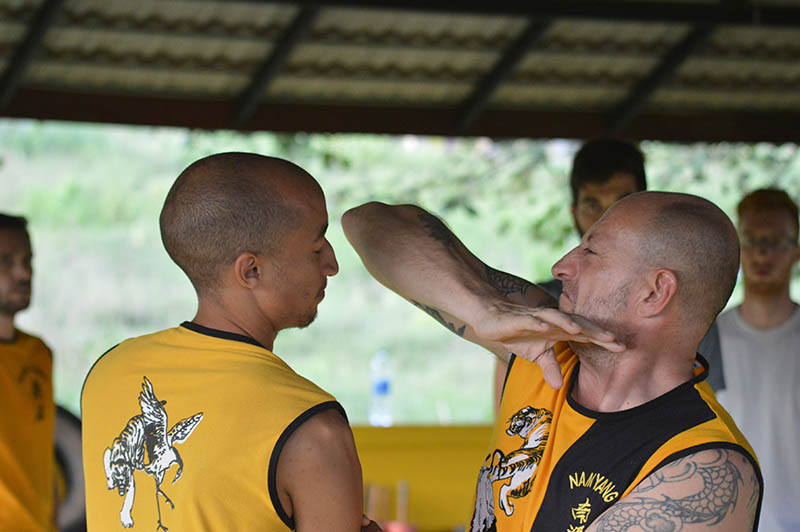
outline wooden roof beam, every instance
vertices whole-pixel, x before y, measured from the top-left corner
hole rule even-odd
[[[0,77],[0,113],[4,112],[7,108],[22,80],[26,71],[43,40],[45,35],[63,4],[63,0],[46,0],[42,5],[28,26],[27,32],[9,62],[5,70]]]
[[[512,42],[487,75],[479,81],[469,96],[465,99],[460,108],[456,122],[456,132],[461,133],[471,125],[488,103],[492,95],[503,80],[507,78],[524,58],[532,46],[539,41],[552,22],[547,19],[530,20],[527,26],[516,39]]]
[[[695,50],[707,41],[716,26],[705,24],[699,24],[694,26],[680,42],[672,48],[646,76],[636,83],[624,100],[617,105],[610,115],[607,132],[609,136],[618,136],[632,121],[639,112],[647,103],[654,92],[673,77],[676,71]]]
[[[637,0],[608,0],[601,2],[594,0],[540,0],[536,2],[522,2],[507,0],[495,0],[491,2],[468,2],[449,0],[329,0],[304,1],[299,0],[247,0],[253,2],[263,2],[299,5],[313,5],[325,8],[352,8],[440,13],[458,15],[517,16],[615,21],[629,21],[691,24],[695,23],[773,26],[800,26],[800,7],[796,5],[765,5],[754,2],[705,2],[701,3],[677,2],[673,0],[655,0],[644,2]]]
[[[9,117],[163,126],[211,129],[230,129],[234,106],[232,101],[215,99],[183,99],[176,97],[142,97],[21,88],[5,115]],[[452,135],[456,114],[454,109],[439,109],[426,106],[376,106],[295,104],[266,101],[257,109],[248,125],[247,130],[303,132]],[[740,109],[721,111],[687,111],[679,114],[646,110],[636,117],[625,133],[629,138],[684,142],[787,142],[800,143],[800,113],[793,111],[761,113]],[[464,134],[470,136],[487,136],[497,138],[588,138],[604,136],[608,116],[598,112],[554,110],[504,110],[491,108],[484,111]]]
[[[302,7],[293,20],[289,27],[274,46],[270,55],[254,75],[249,85],[237,99],[234,117],[234,123],[237,128],[242,128],[252,116],[262,99],[264,93],[270,84],[285,66],[291,53],[312,26],[320,10],[316,6]]]

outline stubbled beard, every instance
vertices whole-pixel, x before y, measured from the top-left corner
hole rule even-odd
[[[582,343],[569,341],[568,344],[573,352],[579,357],[582,362],[587,362],[596,367],[612,367],[616,365],[619,359],[620,353],[615,353],[595,344],[589,343]]]
[[[628,349],[633,348],[635,334],[616,319],[617,315],[622,313],[625,309],[631,289],[631,284],[627,283],[621,286],[607,298],[595,300],[589,308],[579,309],[585,312],[574,312],[577,314],[608,331],[614,334],[616,341],[622,343]],[[596,344],[570,341],[568,343],[573,352],[583,359],[599,365],[614,365],[619,357],[619,353],[612,352]]]
[[[311,324],[312,324],[318,315],[318,311],[315,309],[312,315],[304,317],[299,326],[298,324],[298,328],[302,329],[307,327]]]
[[[790,280],[781,279],[779,280],[749,281],[745,280],[745,289],[750,293],[763,296],[770,296],[783,294],[790,287]]]
[[[30,303],[30,297],[24,302],[18,302],[8,301],[8,300],[0,302],[0,315],[13,316],[18,312],[27,309]]]

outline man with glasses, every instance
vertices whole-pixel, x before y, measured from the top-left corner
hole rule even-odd
[[[760,532],[779,532],[800,531],[800,515],[795,507],[800,497],[800,349],[800,310],[790,296],[790,281],[793,268],[800,258],[798,243],[798,207],[785,191],[773,189],[760,189],[745,196],[738,205],[741,264],[744,282],[744,298],[741,305],[722,314],[717,321],[721,339],[722,364],[710,371],[720,371],[721,377],[717,392],[718,399],[728,410],[757,453],[764,476],[765,494],[759,528]]]

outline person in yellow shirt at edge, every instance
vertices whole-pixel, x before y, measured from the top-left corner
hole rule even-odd
[[[186,274],[197,292],[198,310],[193,319],[173,328],[124,341],[101,356],[90,371],[82,389],[83,450],[88,532],[108,532],[121,529],[191,531],[373,531],[381,529],[364,517],[361,468],[343,407],[330,395],[296,373],[271,349],[279,330],[310,325],[325,294],[327,278],[336,274],[339,266],[326,235],[328,220],[323,191],[315,179],[301,168],[285,160],[248,153],[220,153],[196,161],[182,172],[168,193],[160,217],[161,238],[169,255]]]
[[[725,214],[711,202],[692,195],[661,192],[637,192],[619,200],[583,235],[582,242],[554,265],[551,272],[564,286],[558,301],[534,284],[490,267],[474,256],[438,218],[414,205],[389,206],[375,201],[347,211],[342,220],[345,233],[373,277],[446,325],[449,330],[483,346],[501,358],[510,359],[498,415],[485,461],[480,465],[469,529],[473,532],[631,532],[635,531],[728,532],[756,531],[764,484],[754,452],[704,380],[709,367],[696,348],[732,292],[738,271],[739,249],[736,229]]]
[[[50,350],[40,339],[19,330],[14,325],[15,314],[29,307],[31,296],[32,268],[32,253],[26,218],[0,214],[0,531],[39,532],[56,530],[56,514],[54,474],[54,449],[53,445],[55,409],[52,384],[52,355]]]

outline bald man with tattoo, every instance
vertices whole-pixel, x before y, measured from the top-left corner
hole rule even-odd
[[[373,202],[348,211],[342,220],[347,237],[374,278],[433,316],[455,334],[483,346],[510,365],[488,454],[479,470],[469,531],[476,532],[503,531],[630,532],[634,531],[731,532],[756,531],[764,486],[755,453],[705,383],[709,365],[697,352],[697,346],[734,289],[740,253],[736,231],[727,216],[713,204],[693,195],[642,191],[617,201],[583,236],[582,242],[553,266],[553,275],[564,284],[558,302],[536,285],[490,267],[469,252],[438,218],[414,205],[390,206]]]

